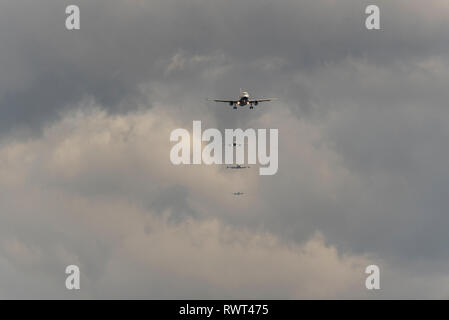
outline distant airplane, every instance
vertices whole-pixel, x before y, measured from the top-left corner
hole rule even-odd
[[[238,144],[235,142],[234,142],[231,144],[228,145],[234,147],[240,146],[239,147],[243,146],[243,144]]]
[[[227,169],[246,169],[251,167],[247,166],[236,165],[234,166],[227,166]]]
[[[238,143],[234,140],[232,144],[229,144],[229,146],[236,147],[238,146],[239,147],[243,146],[244,144],[246,147],[247,143],[245,142],[242,144]]]
[[[245,194],[246,193],[240,192],[236,192],[232,194],[235,196],[241,196]]]
[[[278,99],[274,98],[250,98],[249,93],[240,89],[240,95],[238,100],[234,100],[212,99],[208,99],[209,101],[220,102],[228,103],[231,106],[233,106],[233,109],[237,109],[237,105],[243,107],[247,105],[250,105],[250,109],[254,109],[254,106],[256,106],[261,102],[268,102],[273,101]]]

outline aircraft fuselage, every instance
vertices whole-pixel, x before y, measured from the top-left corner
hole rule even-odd
[[[249,98],[245,96],[244,96],[242,97],[241,97],[239,101],[236,103],[241,106],[247,106],[245,105],[249,104]]]
[[[237,101],[236,105],[241,106],[243,106],[242,107],[250,104],[249,97],[250,99],[248,92],[241,92],[240,97],[241,98]]]

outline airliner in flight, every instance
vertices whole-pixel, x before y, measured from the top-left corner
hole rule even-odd
[[[240,95],[238,99],[236,100],[214,99],[207,99],[210,101],[227,103],[231,106],[233,106],[233,109],[237,109],[238,106],[243,107],[249,105],[249,108],[252,109],[260,103],[263,102],[270,102],[278,99],[274,98],[252,98],[247,91],[242,91],[242,89],[240,89]]]

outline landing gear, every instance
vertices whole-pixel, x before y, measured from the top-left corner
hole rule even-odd
[[[236,110],[237,108],[238,107],[234,106],[233,109]]]
[[[252,106],[250,106],[250,109],[254,109],[254,107]]]

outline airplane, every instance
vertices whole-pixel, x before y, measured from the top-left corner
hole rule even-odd
[[[237,144],[236,142],[231,143],[233,144],[229,144],[229,146],[237,147],[238,145],[240,147],[244,145],[240,144]]]
[[[227,169],[242,169],[251,168],[248,166],[242,166],[238,164],[239,165],[231,166],[227,166]]]
[[[244,145],[246,146],[247,144],[245,141],[243,144],[237,143],[234,139],[233,143],[228,145],[229,146],[235,147],[239,146],[240,147]]]
[[[246,193],[240,192],[236,192],[232,194],[235,196],[241,196],[245,194]]]
[[[254,106],[257,106],[259,103],[264,102],[268,102],[273,101],[278,99],[274,98],[252,98],[250,97],[248,92],[246,91],[242,91],[242,89],[240,89],[240,95],[238,100],[234,100],[212,99],[208,99],[208,101],[221,102],[227,103],[231,106],[233,106],[234,111],[239,106],[243,107],[247,105],[250,105],[249,109],[254,109]]]

